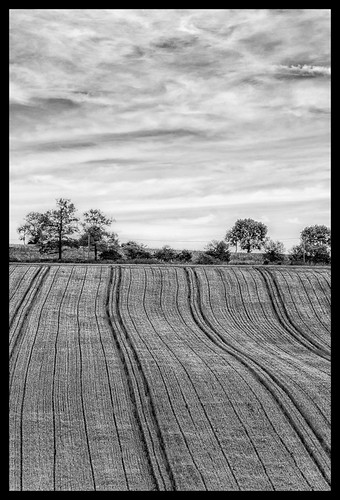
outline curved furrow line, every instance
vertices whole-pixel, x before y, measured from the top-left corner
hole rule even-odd
[[[20,331],[17,333],[18,340],[15,347],[15,350],[12,350],[10,354],[9,373],[10,377],[9,378],[9,392],[11,393],[12,386],[14,377],[16,370],[18,359],[22,345],[25,340],[25,334],[30,322],[29,318],[35,305],[32,302],[32,307],[27,315],[21,323]],[[57,267],[53,270],[54,274],[52,277],[52,282],[53,284],[55,277]],[[41,284],[41,289],[42,289],[46,281],[46,278]],[[46,293],[49,294],[51,290],[52,284],[51,285]],[[46,272],[46,277],[47,279],[47,272],[48,272],[50,276],[50,269]],[[37,296],[34,298],[37,299]],[[36,303],[36,299],[34,302]]]
[[[319,393],[312,389],[315,387],[310,387],[311,378],[303,379],[305,387],[302,387],[297,378],[297,367],[301,374],[301,361],[299,366],[291,360],[292,356],[281,358],[278,354],[277,348],[280,348],[277,342],[274,345],[267,341],[272,337],[270,329],[268,327],[268,337],[265,341],[265,347],[256,341],[259,345],[259,354],[258,359],[269,361],[269,367],[271,370],[271,366],[274,359],[276,373],[279,375],[284,377],[284,382],[289,381],[293,389],[297,388],[308,401],[307,407],[311,408],[315,407],[325,421],[326,424],[329,424],[329,419],[321,408],[316,400]],[[244,323],[244,331],[249,331],[249,336],[253,338],[253,333],[260,330],[264,332],[267,330],[267,326],[261,320],[258,324],[258,319],[256,316],[251,318],[251,324]],[[292,378],[288,369],[287,371],[287,365],[294,366],[294,377]],[[240,271],[247,287],[248,295],[250,298],[250,293],[247,280],[245,278],[241,269]],[[223,328],[215,313],[215,318],[222,328]],[[252,308],[250,306],[248,309],[251,314]],[[269,351],[272,353],[268,359]],[[313,392],[310,396],[309,391],[312,390]],[[207,282],[209,288],[209,281],[207,277]],[[278,366],[280,366],[280,370],[276,370]],[[258,294],[257,286],[255,286],[257,293]],[[307,386],[308,392],[305,391]],[[250,328],[250,324],[254,327]],[[222,311],[222,315],[225,316]]]
[[[270,299],[279,321],[283,327],[303,345],[308,348],[317,355],[330,362],[329,352],[326,350],[307,335],[292,322],[289,316],[275,279],[269,271],[266,271],[258,267],[254,267],[263,277],[267,288]]]
[[[17,345],[21,342],[25,330],[24,326],[27,319],[38,295],[46,279],[50,269],[50,266],[48,266],[42,270],[39,283],[37,280],[32,281],[31,284],[32,288],[25,293],[25,298],[27,297],[27,302],[25,307],[23,307],[21,312],[16,326],[13,330],[12,334],[10,337],[9,354],[9,358],[10,366],[11,368],[12,359],[17,349],[21,347]],[[24,302],[24,299],[21,300],[21,306]],[[13,320],[10,327],[13,325]]]
[[[299,327],[294,321],[294,317],[290,313],[285,301],[284,292],[273,270],[268,270],[278,294],[285,308],[285,312],[290,323],[300,332],[307,338],[316,345],[317,344],[326,353],[330,361],[330,351],[325,346],[325,339],[319,337],[318,333],[318,329],[315,328],[315,322],[308,323],[309,317],[304,318],[302,314],[302,307],[297,307],[296,298],[293,297],[292,288],[289,284],[286,277],[283,272],[277,271],[285,284],[292,303],[296,312],[296,319],[299,318],[300,322]],[[301,301],[302,297],[301,295],[297,290],[297,298]],[[299,275],[301,273],[296,273],[299,279],[301,279]],[[288,276],[291,278],[290,272],[287,272]],[[312,338],[307,332],[313,335],[313,340]],[[305,329],[303,325],[306,327]]]
[[[266,470],[266,467],[260,457],[247,429],[233,403],[223,386],[211,368],[204,360],[191,346],[189,343],[185,343],[188,348],[202,361],[208,371],[213,375],[214,379],[226,397],[240,424],[246,434],[255,454],[256,454],[265,476],[267,476],[269,484],[271,485],[272,489],[275,489],[273,484]],[[176,355],[169,345],[170,344],[166,344],[167,349],[171,351],[179,362],[186,373],[199,402],[200,402],[208,422],[226,460],[228,466],[232,473],[232,470],[228,458],[225,454],[224,450],[216,433],[210,421],[210,419],[201,401],[194,382],[193,382],[189,373],[185,366]],[[175,337],[179,337],[176,330],[166,316],[166,312],[164,302],[164,297],[162,294],[162,287],[161,285],[160,293],[160,303],[163,316],[168,325],[173,332]],[[178,304],[178,289],[177,272],[176,275],[176,300]],[[160,268],[159,270],[161,277],[161,283],[162,285],[162,271]],[[236,483],[239,485],[236,477],[234,476]],[[180,315],[178,307],[176,312]],[[190,407],[188,407],[189,413],[190,411]],[[184,322],[183,317],[182,320]]]
[[[85,267],[85,272],[80,291],[77,304],[77,313],[78,337],[78,343],[80,359],[80,392],[82,412],[83,416],[84,426],[85,433],[89,459],[94,490],[96,491],[96,484],[93,465],[92,460],[90,447],[89,442],[88,431],[85,411],[84,404],[83,381],[82,368],[83,363],[82,356],[82,351],[80,338],[80,334],[81,328],[80,330],[79,313],[79,305],[85,282],[87,273],[87,267]]]
[[[324,309],[321,305],[318,298],[315,288],[312,283],[307,273],[306,272],[305,277],[309,284],[317,303],[319,306],[321,311],[318,313],[315,308],[315,306],[312,301],[311,297],[306,288],[305,284],[300,275],[298,275],[298,277],[303,286],[303,287],[314,312],[314,313],[322,327],[330,334],[330,330],[329,323],[325,323],[322,319],[322,317],[326,314]],[[317,280],[319,284],[319,280],[317,279]],[[322,339],[325,340],[327,339]]]
[[[148,374],[151,380],[157,374],[160,378],[162,388],[158,388],[158,395],[166,396],[162,403],[167,406],[170,414],[174,416],[177,431],[176,440],[176,448],[181,446],[181,452],[185,455],[189,465],[184,470],[186,470],[189,466],[190,470],[186,477],[186,481],[182,481],[183,489],[187,489],[190,484],[190,478],[195,476],[195,481],[192,481],[191,486],[194,489],[199,489],[203,486],[206,490],[206,484],[200,472],[196,466],[193,469],[191,465],[196,463],[191,453],[186,439],[179,424],[168,389],[167,384],[160,367],[152,351],[148,346],[142,334],[148,331],[148,329],[141,328],[141,323],[137,326],[132,316],[130,309],[129,302],[132,279],[131,269],[129,269],[129,286],[126,304],[127,308],[127,312],[135,330],[135,335],[131,338],[139,339],[148,354],[148,358],[152,358],[154,362],[154,366],[157,370],[150,369],[146,363],[143,368],[141,360],[140,362],[142,371],[147,381]],[[163,424],[169,420],[168,414],[162,421],[161,415],[157,416],[159,404],[154,403],[152,394],[153,390],[149,387],[149,396],[152,406],[154,415],[159,431],[159,436],[174,480],[176,490],[181,490],[181,474],[176,475],[177,470],[173,466],[172,461],[168,453],[173,449],[172,445],[167,446],[167,434],[162,432],[162,426],[159,422]],[[145,301],[146,285],[142,289],[142,303],[143,313],[147,314],[145,307]],[[136,351],[141,350],[141,346],[136,343]],[[174,420],[171,423],[171,430],[173,433],[174,425]],[[168,370],[168,376],[171,380],[171,374]],[[163,367],[163,370],[167,371],[167,367]],[[153,384],[156,384],[156,380],[153,380]]]
[[[114,408],[112,391],[109,374],[108,363],[104,347],[103,342],[102,336],[99,324],[97,312],[97,306],[99,291],[100,286],[102,277],[102,266],[100,269],[100,277],[99,279],[95,297],[95,304],[94,308],[95,312],[95,319],[97,327],[99,334],[99,338],[105,366],[107,381],[109,389],[113,420],[116,429],[121,462],[124,473],[125,481],[127,490],[129,490],[129,484],[124,461],[123,454],[123,450],[121,440],[118,429],[117,420],[115,414]]]
[[[201,472],[191,451],[190,446],[186,437],[183,431],[177,416],[176,411],[173,406],[172,399],[169,393],[166,381],[162,373],[162,370],[159,365],[155,357],[149,349],[149,352],[155,363],[159,371],[167,396],[168,402],[175,420],[186,449],[189,456],[198,474],[203,485],[205,490],[208,490],[207,485],[203,476]],[[144,267],[145,282],[145,286],[143,292],[143,308],[148,321],[152,328],[156,336],[164,343],[162,339],[159,335],[151,320],[146,307],[145,303],[145,299],[147,288],[147,277],[145,268]],[[181,393],[183,400],[185,400],[181,387],[178,385],[179,392]],[[174,377],[178,383],[177,377],[175,372]],[[175,397],[173,401],[177,402]],[[174,353],[169,349],[172,354]],[[147,344],[146,346],[147,350],[148,348]],[[171,365],[170,361],[168,365]]]
[[[109,307],[110,301],[107,302],[107,312],[111,327],[113,337],[124,369],[135,411],[135,417],[139,427],[141,437],[148,461],[150,474],[153,479],[155,490],[176,490],[175,481],[164,450],[164,445],[150,397],[150,391],[143,371],[141,367],[140,362],[122,318],[121,313],[121,285],[122,275],[121,268],[117,266],[117,271],[118,277],[115,285],[116,293],[115,301],[111,301],[115,314],[111,314]],[[113,269],[111,266],[111,271],[110,282],[112,287],[113,273]]]
[[[20,484],[20,491],[24,490],[23,489],[23,435],[24,405],[26,391],[28,374],[33,351],[42,315],[43,309],[53,285],[56,274],[55,274],[41,306],[36,327],[28,357],[26,367],[23,384],[21,404],[20,407],[20,421],[19,425],[20,431],[20,478],[19,480]],[[13,370],[13,374],[16,367],[16,365]]]
[[[74,265],[71,270],[60,301],[58,309],[57,322],[57,329],[54,346],[53,372],[52,381],[52,407],[53,429],[53,490],[56,491],[56,456],[57,452],[56,439],[56,424],[55,417],[56,419],[55,398],[55,389],[56,367],[57,354],[58,352],[57,347],[58,337],[60,326],[60,315],[61,309],[68,286],[72,275],[74,270]]]
[[[320,306],[322,303],[322,307],[326,315],[330,316],[331,312],[330,306],[331,304],[330,298],[328,297],[329,293],[326,290],[324,285],[319,278],[319,276],[321,276],[318,272],[314,272],[313,275],[316,279],[317,280],[322,291],[322,297],[317,296]],[[322,302],[320,302],[320,298],[323,298]]]
[[[274,347],[277,348],[288,355],[291,363],[298,363],[299,368],[301,368],[301,363],[308,372],[308,376],[312,376],[315,368],[329,377],[329,371],[324,371],[320,365],[320,357],[316,357],[308,348],[304,348],[301,343],[296,340],[277,320],[277,316],[275,310],[268,294],[268,289],[265,285],[261,290],[256,280],[260,279],[263,284],[263,278],[260,274],[251,272],[250,275],[254,283],[255,288],[258,300],[256,301],[259,303],[262,310],[262,316],[268,326],[268,332],[278,332],[279,338]],[[288,349],[284,349],[279,339],[286,338],[291,346],[294,346],[300,348],[294,350],[294,356]],[[268,299],[265,304],[264,304],[259,291],[265,292]],[[226,292],[225,285],[224,282],[225,296],[226,298]],[[223,276],[220,272],[221,279]],[[326,365],[329,365],[328,360]],[[308,359],[308,365],[306,362]],[[271,313],[267,310],[268,308]]]
[[[315,341],[321,342],[321,346],[325,344],[325,340],[323,337],[319,338],[318,332],[319,330],[315,328],[315,322],[307,323],[305,318],[301,315],[301,308],[297,307],[296,300],[294,300],[291,288],[284,273],[278,271],[278,272],[282,279],[285,283],[293,304],[298,316],[303,324],[305,325],[307,330],[315,335]],[[309,294],[306,292],[304,284],[298,272],[297,275],[298,278],[302,284],[306,295],[308,296],[308,300],[312,307],[313,312],[316,317],[316,314],[313,306],[311,302]],[[297,294],[301,302],[301,295],[298,293]],[[293,324],[293,321],[290,314],[289,316],[290,320]],[[325,326],[321,323],[323,330],[325,330]],[[277,286],[279,290],[279,284],[277,281]],[[282,288],[280,294],[283,294]],[[318,318],[319,324],[321,319]],[[291,276],[288,272],[288,274],[291,279]],[[277,278],[273,276],[274,280]],[[288,316],[288,309],[286,308]],[[285,301],[282,299],[283,303]],[[328,351],[329,355],[331,353]]]
[[[323,412],[318,407],[307,393],[303,390],[295,396],[296,390],[296,384],[294,380],[293,387],[287,385],[286,377],[282,382],[276,373],[280,374],[280,370],[274,373],[272,367],[264,364],[267,358],[266,353],[263,349],[258,351],[256,359],[262,360],[259,362],[255,362],[272,378],[283,387],[288,396],[314,431],[316,435],[320,436],[322,443],[330,449],[329,440],[330,442],[330,436],[324,436],[324,424],[327,423],[327,419]],[[219,321],[217,317],[213,312],[213,308],[211,304],[210,293],[210,285],[207,279],[208,294],[209,308],[204,316],[208,320],[210,321],[211,327],[215,329],[208,317],[208,313],[212,311],[212,320],[216,321],[218,328],[221,328],[222,336],[224,336],[225,328]],[[246,351],[238,341],[235,339],[242,349],[242,353],[249,359],[256,361],[253,354]],[[198,287],[200,286],[199,279],[194,269],[194,273]],[[319,425],[319,430],[315,428],[317,422]],[[251,330],[247,327],[243,329],[244,331]],[[311,419],[315,420],[315,424],[313,426]],[[235,344],[233,347],[238,348]],[[201,303],[203,306],[203,302],[201,299]],[[250,320],[250,324],[252,324],[252,320]],[[317,412],[320,415],[317,417]],[[230,334],[229,337],[233,338]]]
[[[11,301],[21,284],[30,268],[29,267],[25,268],[21,268],[19,267],[20,271],[23,269],[24,273],[17,275],[19,276],[12,277],[15,272],[17,268],[14,268],[10,274],[9,292],[13,291],[12,292],[9,297],[9,301],[11,302]]]
[[[293,366],[295,370],[294,372],[296,377],[296,367],[302,375],[301,370],[307,370],[308,379],[307,382],[309,385],[312,379],[315,384],[319,379],[319,377],[313,377],[315,367],[316,369],[329,376],[329,372],[324,372],[320,366],[320,358],[314,356],[316,362],[312,361],[308,350],[304,353],[300,343],[296,343],[301,348],[298,352],[294,350],[294,355],[288,349],[284,349],[280,343],[278,338],[272,336],[276,331],[281,333],[281,325],[279,325],[279,329],[277,329],[277,322],[276,324],[270,321],[261,301],[259,293],[259,288],[254,278],[254,273],[250,272],[249,274],[255,286],[254,287],[258,299],[257,303],[259,303],[262,310],[262,314],[252,314],[252,307],[247,308],[252,316],[252,326],[255,320],[257,328],[249,328],[250,325],[245,325],[252,336],[253,331],[260,330],[267,334],[265,352],[270,349],[275,357],[279,356],[278,349],[287,354],[283,358],[279,357],[282,362],[281,368],[283,372],[287,371],[287,365]],[[249,299],[251,296],[249,289],[249,280],[247,280],[243,274],[242,270],[240,270],[247,288]],[[291,341],[295,339],[290,335],[287,335],[287,339]],[[308,355],[308,365],[306,362],[306,352]],[[286,331],[282,328],[282,333],[286,335]],[[267,290],[264,286],[262,290]]]
[[[312,402],[312,406],[315,404],[326,421],[327,424],[330,424],[329,418],[324,413],[323,409],[320,405],[320,403],[317,399],[320,393],[315,391],[315,384],[319,382],[319,379],[315,377],[315,370],[314,366],[309,366],[305,363],[304,356],[296,352],[294,354],[281,346],[280,343],[275,341],[275,344],[271,345],[269,342],[266,349],[270,349],[274,356],[278,356],[276,350],[280,350],[284,353],[282,361],[280,355],[280,370],[291,380],[290,371],[286,369],[288,364],[293,368],[294,378],[293,382],[301,389]],[[272,322],[266,311],[260,298],[258,287],[254,278],[253,273],[250,273],[255,285],[255,288],[257,295],[263,314],[262,316],[267,324],[264,323],[260,325],[261,329],[265,327],[269,331],[275,331],[276,327],[275,323]],[[313,390],[311,397],[297,380],[296,377],[298,373],[302,373],[303,370],[303,381],[306,384],[309,391]],[[315,366],[318,370],[327,375],[330,373],[325,372],[319,367]],[[321,401],[324,403],[324,396]],[[323,395],[324,393],[324,384],[323,386]]]
[[[121,355],[114,337],[113,326],[110,321],[109,314],[109,306],[111,298],[111,288],[113,297],[116,283],[116,275],[111,267],[101,266],[101,277],[95,313],[102,347],[109,389],[109,398],[111,405],[113,421],[111,425],[115,426],[117,435],[112,446],[121,457],[115,459],[115,464],[111,465],[110,476],[112,473],[113,466],[115,477],[123,472],[124,476],[121,480],[110,480],[111,488],[116,489],[115,484],[119,483],[119,489],[123,489],[123,481],[125,481],[127,490],[156,490],[157,486],[152,470],[144,437],[136,414],[137,410],[132,392],[132,387],[126,372],[126,366],[123,365]]]
[[[14,273],[18,266],[11,263],[10,264],[10,276]]]
[[[84,320],[82,313],[86,288],[89,284],[88,275],[88,266],[79,266],[75,265],[73,270],[68,266],[62,266],[58,284],[55,288],[54,301],[54,331],[57,326],[57,311],[64,294],[59,321],[57,349],[57,356],[55,362],[55,383],[54,396],[56,451],[55,480],[55,487],[57,491],[73,490],[90,491],[97,490],[97,477],[95,473],[94,461],[96,457],[97,445],[91,438],[93,431],[93,418],[100,417],[100,427],[104,424],[103,415],[99,413],[102,400],[98,397],[95,413],[89,407],[87,395],[96,381],[94,373],[96,362],[95,355],[88,360],[87,353],[88,339],[84,337],[84,330],[87,324]],[[66,289],[66,283],[72,271],[72,276]]]
[[[247,370],[242,373],[227,361],[227,362],[238,375],[245,383],[254,395],[254,399],[257,400],[271,426],[286,450],[292,458],[297,469],[304,478],[309,486],[314,489],[302,469],[305,464],[298,464],[294,455],[283,440],[284,436],[285,440],[288,434],[284,433],[282,438],[277,430],[272,421],[273,416],[270,418],[268,411],[264,408],[264,404],[268,405],[270,398],[268,401],[268,390],[265,384],[258,380],[258,378],[251,370]],[[237,358],[233,353],[226,349],[226,346],[211,336],[205,329],[197,319],[197,315],[195,311],[195,301],[192,299],[191,284],[190,278],[184,268],[187,280],[188,295],[187,299],[189,307],[190,315],[195,325],[199,331],[205,333],[204,337],[198,335],[196,331],[190,328],[192,332],[196,335],[199,341],[207,345],[212,352],[222,358],[226,362],[225,357],[226,355],[238,363],[240,367],[244,367],[244,363]],[[255,392],[244,376],[253,377],[253,381],[259,382],[259,389]],[[289,429],[295,433],[295,429],[291,427],[290,421],[286,417],[283,411],[279,417],[286,418]],[[298,433],[296,433],[298,441],[303,447],[304,453],[306,449]],[[261,387],[264,392],[265,398],[264,403],[259,399],[262,395]],[[316,470],[320,472],[318,467],[314,460],[312,460],[313,465],[317,468]],[[276,406],[270,405],[270,411],[276,410]],[[306,473],[310,474],[310,468],[306,468]],[[187,324],[180,312],[185,326]],[[301,453],[299,452],[297,456],[300,460]],[[307,456],[311,459],[309,452]],[[281,411],[279,404],[278,411]],[[290,446],[293,444],[289,441]]]
[[[11,315],[11,311],[10,310],[10,315],[9,328],[11,329],[13,323],[17,315],[27,296],[32,293],[32,289],[39,275],[39,274],[43,274],[42,270],[45,270],[41,267],[38,267],[32,277],[31,280],[25,283],[25,290],[15,307],[14,311]]]
[[[274,379],[254,360],[246,356],[233,346],[229,345],[225,338],[221,337],[219,333],[212,327],[204,316],[200,306],[200,298],[197,299],[198,308],[195,312],[198,325],[207,336],[224,350],[230,354],[235,356],[246,368],[251,371],[258,381],[264,385],[275,401],[280,407],[311,456],[328,484],[330,485],[329,468],[329,460],[322,456],[321,450],[313,442],[313,435],[316,439],[318,444],[322,444],[308,423],[296,408],[287,409],[283,402],[285,402],[288,407],[292,405],[292,402],[285,392],[285,387]],[[324,450],[324,444],[321,449],[329,456],[329,451]],[[309,432],[304,430],[306,425]],[[197,292],[199,296],[199,290],[197,287]],[[295,419],[299,420],[296,423]]]
[[[331,291],[331,277],[330,270],[328,271],[322,271],[317,269],[313,269],[314,273],[320,276],[321,276],[328,286]]]
[[[293,321],[286,308],[284,300],[281,294],[279,286],[275,278],[270,271],[266,271],[256,268],[256,269],[264,279],[272,305],[277,317],[282,323],[286,330],[306,347],[309,348],[312,353],[322,357],[325,361],[330,362],[329,353],[318,343],[297,326]],[[290,296],[295,308],[297,307],[291,295],[291,291],[289,289]],[[300,311],[297,309],[297,316],[303,321],[300,315]]]
[[[170,351],[174,358],[179,364],[185,373],[190,383],[191,388],[195,394],[208,424],[215,439],[218,444],[225,459],[228,467],[235,483],[240,490],[237,479],[234,474],[218,437],[212,425],[206,410],[203,405],[193,382],[187,369],[171,347],[171,343],[167,343],[161,336],[158,329],[155,327],[145,305],[144,309],[148,319],[156,335],[165,347],[165,353]],[[177,413],[173,407],[171,400],[173,400],[172,399],[167,390],[169,401],[176,421],[184,439],[185,443],[193,462],[197,469],[206,488],[208,489],[203,476],[197,465],[193,454],[191,453],[189,445],[176,414]],[[187,401],[181,387],[184,383],[184,380],[180,383],[175,373],[174,375],[178,384],[178,388],[184,401]],[[162,297],[162,281],[160,281],[160,307],[163,312]],[[171,324],[164,316],[161,317],[166,320],[169,327],[176,333]],[[191,416],[190,405],[187,405],[187,409]],[[195,421],[190,417],[195,427],[196,426]],[[144,303],[145,301],[145,296],[147,289],[145,286]],[[150,268],[153,275],[154,275],[154,269]],[[163,379],[167,391],[166,382],[164,379]],[[144,270],[147,283],[146,271]],[[173,399],[177,402],[177,398]]]

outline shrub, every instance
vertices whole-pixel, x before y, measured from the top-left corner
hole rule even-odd
[[[192,253],[188,250],[184,249],[176,255],[175,259],[181,262],[187,262],[191,261],[192,257]]]
[[[330,264],[331,262],[331,258],[330,254],[326,245],[320,245],[322,246],[315,247],[313,253],[312,258],[312,262],[315,264]]]
[[[176,257],[176,252],[170,247],[166,245],[161,248],[154,253],[154,258],[167,262],[169,262],[175,259]]]
[[[219,241],[215,240],[212,240],[207,246],[205,252],[208,255],[223,262],[229,262],[231,258],[231,253],[229,249],[229,245],[223,240]]]
[[[128,260],[141,258],[144,259],[148,259],[152,258],[152,254],[148,251],[144,245],[140,245],[137,243],[133,241],[128,241],[130,242],[124,243],[121,246],[125,255]]]
[[[268,240],[267,242],[266,242],[264,247],[265,251],[263,255],[264,259],[271,263],[275,263],[280,264],[285,260],[284,251],[285,251],[283,243],[279,241]]]
[[[214,264],[219,264],[222,262],[221,261],[208,254],[205,252],[200,252],[196,258],[195,257],[194,263],[197,264],[209,265]]]
[[[112,248],[101,252],[100,256],[100,260],[105,260],[116,261],[122,258],[122,255],[115,249]]]
[[[330,264],[331,258],[329,250],[327,245],[313,245],[307,244],[304,246],[301,244],[293,247],[290,252],[289,257],[290,262],[294,265],[303,264],[303,256],[305,253],[305,264]]]

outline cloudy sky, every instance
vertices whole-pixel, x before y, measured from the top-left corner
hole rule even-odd
[[[267,223],[270,237],[283,241],[287,249],[298,242],[299,232],[308,224],[330,224],[330,11],[321,9],[142,10],[12,9],[10,17],[10,242],[18,243],[16,229],[28,211],[44,211],[53,207],[57,197],[70,198],[81,213],[90,208],[98,208],[117,219],[112,227],[123,241],[134,238],[152,247],[168,244],[176,248],[202,249],[210,239],[221,239],[237,219],[248,217]]]

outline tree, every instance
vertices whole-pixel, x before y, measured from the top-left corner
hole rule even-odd
[[[207,246],[205,250],[205,253],[221,261],[225,262],[229,262],[231,257],[231,254],[229,249],[229,245],[223,240],[219,241],[215,240],[212,240]]]
[[[122,257],[122,256],[117,249],[113,248],[111,248],[101,252],[100,257],[101,260],[110,260],[115,261],[123,258]]]
[[[266,234],[268,229],[267,229],[266,225],[261,222],[256,221],[252,219],[248,218],[249,219],[238,219],[232,229],[226,233],[225,239],[233,245],[237,245],[239,242],[241,249],[246,250],[248,254],[254,249],[261,249],[265,241]]]
[[[58,257],[60,261],[62,258],[62,250],[63,246],[77,246],[77,242],[71,237],[78,229],[77,224],[79,220],[75,215],[76,209],[71,200],[61,198],[56,200],[57,208],[54,210],[47,211],[44,215],[45,219],[44,229],[45,235],[44,241],[42,243],[42,251],[54,250],[56,247],[58,250]]]
[[[170,246],[166,245],[161,248],[154,253],[154,258],[165,261],[165,262],[169,262],[175,259],[176,257],[176,252]]]
[[[220,261],[214,257],[210,255],[209,255],[205,252],[199,252],[197,256],[195,257],[194,262],[195,264],[210,265],[216,264],[220,263]]]
[[[329,247],[331,246],[331,229],[324,225],[315,225],[313,226],[309,226],[304,228],[301,233],[301,241],[307,245],[316,246],[320,246],[325,245]]]
[[[301,244],[295,246],[290,250],[289,255],[289,259],[293,265],[295,263],[300,263],[304,262],[308,264],[330,264],[331,258],[329,248],[327,245],[310,245],[309,243],[305,244],[301,243]]]
[[[184,249],[176,255],[176,260],[177,260],[181,262],[189,262],[192,258],[192,252],[191,252],[188,250]]]
[[[45,232],[47,221],[46,214],[41,213],[32,211],[28,213],[25,217],[25,223],[18,227],[17,231],[19,234],[19,239],[24,241],[24,245],[26,242],[26,238],[28,238],[28,244],[36,244],[43,243],[45,236]]]
[[[121,246],[127,259],[145,258],[147,259],[152,257],[151,253],[146,249],[145,245],[136,243],[135,241],[129,241],[127,242],[122,244]]]
[[[283,262],[284,260],[284,255],[285,249],[283,243],[279,241],[267,240],[264,245],[265,252],[264,253],[264,259],[270,262]]]
[[[86,237],[90,237],[90,244],[92,243],[94,247],[95,255],[95,260],[97,260],[97,255],[100,243],[103,242],[105,236],[110,236],[106,229],[113,221],[113,219],[105,215],[98,209],[91,209],[83,214],[84,218],[84,222],[82,224],[84,231],[84,235],[82,235],[82,242]]]

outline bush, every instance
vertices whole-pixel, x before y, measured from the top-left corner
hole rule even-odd
[[[293,247],[290,252],[289,259],[291,264],[296,265],[303,264],[303,256],[305,252],[305,264],[330,264],[331,258],[327,245],[312,245],[306,244],[304,248],[302,244]]]
[[[315,264],[330,264],[331,262],[331,258],[330,254],[326,245],[322,245],[315,248],[312,257],[312,262]]]
[[[175,259],[176,257],[176,252],[170,247],[166,245],[160,249],[155,252],[153,256],[157,259],[165,262],[169,262]]]
[[[152,258],[152,254],[148,251],[144,245],[140,245],[133,241],[128,241],[130,242],[124,243],[121,246],[125,255],[128,260],[137,259],[150,259]]]
[[[99,255],[100,260],[105,260],[116,261],[122,258],[122,256],[117,250],[112,248],[113,249],[104,250],[106,251],[101,252],[100,257]]]
[[[223,262],[229,262],[231,258],[231,253],[229,249],[229,245],[223,240],[220,241],[214,240],[207,245],[205,252],[208,255]]]
[[[200,252],[193,262],[196,264],[208,265],[215,264],[219,264],[222,262],[221,261],[208,254],[205,252]]]
[[[263,255],[264,259],[271,263],[280,264],[285,260],[284,251],[285,251],[283,243],[279,241],[268,240],[267,242],[266,242],[264,247],[265,251]]]
[[[188,250],[184,249],[176,255],[175,259],[181,262],[187,262],[191,261],[192,257],[192,253]]]

